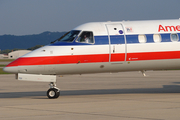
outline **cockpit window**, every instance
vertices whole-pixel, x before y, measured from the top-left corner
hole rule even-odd
[[[77,37],[80,32],[80,31],[73,30],[69,32],[68,32],[58,39],[58,41],[63,42],[71,42]]]
[[[76,42],[87,43],[94,43],[93,34],[93,32],[89,32],[86,31],[82,32],[82,33],[79,38],[78,38]]]

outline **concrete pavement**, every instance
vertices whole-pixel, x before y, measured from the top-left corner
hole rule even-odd
[[[110,73],[96,74],[74,75],[68,76],[58,77],[57,85],[61,90],[61,96],[57,99],[48,99],[46,96],[46,92],[48,89],[48,83],[32,82],[27,82],[19,81],[15,80],[14,75],[0,75],[0,120],[51,120],[98,120],[168,120],[180,120],[180,71],[171,71],[152,71],[146,72],[147,77],[143,77],[141,73],[137,72],[125,72],[109,74]]]

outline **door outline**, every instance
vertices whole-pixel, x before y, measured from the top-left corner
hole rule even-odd
[[[105,24],[106,29],[107,31],[109,43],[109,62],[112,63],[121,63],[126,62],[127,56],[127,47],[126,36],[124,27],[122,23],[108,23],[110,24]],[[112,25],[121,26],[122,30],[123,30],[124,42],[125,47],[124,52],[125,56],[124,61],[118,62],[120,61],[115,62],[111,62],[111,55],[112,57],[111,53],[112,55],[111,48],[112,48],[111,45],[110,33],[108,27],[108,25]]]

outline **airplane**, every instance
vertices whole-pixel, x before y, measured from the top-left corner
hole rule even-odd
[[[73,29],[58,39],[45,46],[35,50],[21,57],[10,63],[3,69],[5,72],[14,73],[17,79],[27,81],[50,82],[50,88],[47,92],[47,98],[53,99],[58,98],[60,94],[60,89],[56,87],[56,75],[76,74],[95,73],[117,72],[126,71],[141,71],[145,75],[145,70],[157,70],[180,69],[180,44],[179,40],[180,32],[180,19],[173,19],[171,20],[155,20],[133,21],[119,21],[113,22],[109,21],[105,22],[92,22],[83,24]]]

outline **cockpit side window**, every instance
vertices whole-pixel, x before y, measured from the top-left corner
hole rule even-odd
[[[61,37],[60,37],[58,41],[63,42],[71,42],[77,37],[80,32],[81,31],[73,30],[67,33]]]
[[[78,38],[76,42],[86,43],[90,43],[90,44],[94,43],[94,41],[93,32],[85,31],[83,32],[82,33],[79,38]]]

